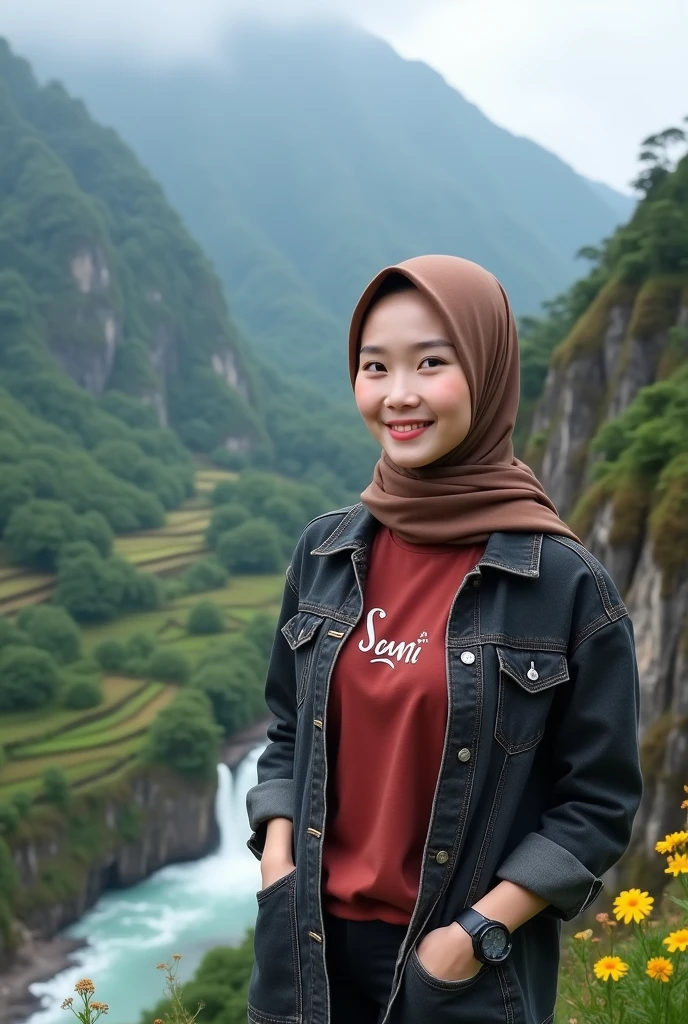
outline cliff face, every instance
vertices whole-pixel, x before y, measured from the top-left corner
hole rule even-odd
[[[133,885],[169,863],[199,858],[210,852],[218,840],[214,809],[215,784],[193,784],[157,771],[138,774],[97,798],[84,798],[66,814],[49,815],[13,840],[12,851],[20,882],[20,893],[16,912],[22,923],[38,938],[49,938],[62,928],[80,918],[106,888]]]
[[[657,838],[680,827],[678,812],[688,772],[688,575],[677,550],[675,571],[668,572],[666,561],[657,557],[656,531],[651,530],[652,495],[632,486],[609,494],[595,482],[594,468],[601,456],[590,450],[591,441],[601,425],[618,417],[644,387],[666,378],[673,368],[668,358],[672,327],[684,333],[688,322],[685,282],[649,282],[634,294],[617,286],[605,288],[562,346],[555,353],[536,415],[527,457],[563,516],[569,520],[585,544],[609,570],[622,593],[634,626],[641,683],[641,737],[645,790],[630,849],[615,870],[612,884],[638,882],[643,871],[643,887],[648,886],[648,873],[656,886],[665,882],[654,847]]]

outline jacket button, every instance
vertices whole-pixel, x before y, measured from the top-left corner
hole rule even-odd
[[[463,663],[467,665],[472,665],[475,661],[475,655],[470,651],[466,650],[461,653],[460,658]]]
[[[459,750],[457,755],[458,759],[462,762],[466,762],[470,760],[471,756],[471,752],[469,748],[464,747]]]
[[[436,855],[435,859],[438,864],[443,865],[447,863],[449,859],[449,855],[445,850],[440,850]]]

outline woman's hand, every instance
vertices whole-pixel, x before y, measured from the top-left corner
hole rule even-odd
[[[294,870],[295,866],[291,858],[268,858],[266,861],[265,854],[261,861],[261,869],[262,889],[268,888],[271,885]]]
[[[476,975],[483,964],[474,957],[471,937],[456,921],[448,926],[435,929],[427,933],[422,939],[417,948],[418,957],[422,965],[432,976],[445,981],[455,981],[468,980]]]

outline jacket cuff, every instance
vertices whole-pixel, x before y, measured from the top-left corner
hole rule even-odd
[[[495,873],[497,878],[511,881],[526,888],[547,900],[556,912],[556,916],[566,921],[573,919],[594,901],[604,886],[602,879],[597,877],[580,861],[566,849],[539,833],[529,833],[509,855]]]
[[[293,821],[293,779],[269,779],[253,787],[247,792],[246,801],[249,823],[253,833],[247,842],[248,847],[257,859],[261,859],[265,843],[268,820],[277,817],[284,817]]]

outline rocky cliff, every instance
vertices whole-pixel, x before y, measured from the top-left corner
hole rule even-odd
[[[157,768],[141,770],[102,791],[77,797],[67,809],[44,809],[44,813],[24,823],[12,840],[11,850],[19,878],[19,893],[14,912],[36,938],[49,938],[65,926],[79,919],[105,889],[132,885],[169,863],[199,858],[209,852],[219,839],[214,812],[215,784],[190,782]]]
[[[681,485],[672,496],[669,474],[658,487],[656,468],[635,464],[635,472],[611,475],[597,472],[605,457],[605,445],[592,444],[606,425],[606,455],[613,446],[612,432],[631,419],[644,420],[634,403],[642,388],[655,385],[644,404],[654,404],[657,421],[672,402],[667,383],[685,354],[688,331],[688,276],[677,274],[650,278],[639,287],[613,282],[604,287],[562,345],[555,351],[541,400],[536,411],[527,457],[563,516],[608,569],[622,592],[634,625],[641,681],[641,720],[645,794],[629,851],[615,871],[613,883],[664,884],[663,869],[653,848],[657,838],[680,827],[679,809],[688,775],[688,571],[683,548],[688,537],[688,507],[685,484],[685,449],[673,457],[673,479]],[[649,439],[650,416],[643,421]]]

